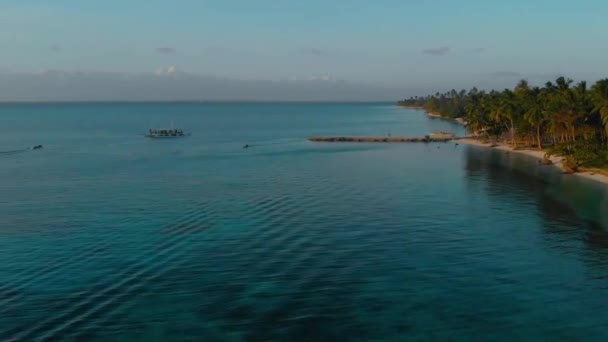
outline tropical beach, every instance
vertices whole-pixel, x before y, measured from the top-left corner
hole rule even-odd
[[[471,137],[461,142],[481,146],[489,146],[510,152],[516,152],[539,158],[544,164],[552,164],[561,168],[565,173],[576,173],[605,183],[608,176],[608,79],[599,80],[588,89],[587,82],[582,81],[572,86],[574,81],[560,76],[554,82],[546,82],[543,87],[533,87],[525,80],[519,81],[515,88],[502,91],[481,91],[476,88],[458,91],[452,90],[446,93],[412,98],[398,102],[399,106],[425,111],[429,117],[452,120],[465,125]]]
[[[560,168],[562,170],[563,157],[557,156],[548,156],[546,151],[523,149],[514,149],[507,144],[494,144],[477,139],[467,138],[463,138],[456,141],[460,143],[479,147],[495,149],[509,153],[513,153],[525,155],[536,159],[540,163],[544,160],[549,159],[552,164],[544,166]],[[608,175],[605,170],[601,170],[597,171],[579,171],[572,174],[572,176],[588,178],[601,183],[604,185],[608,185]]]
[[[206,342],[529,341],[608,341],[608,75],[607,62],[608,2],[555,0],[548,5],[537,1],[444,0],[438,1],[295,1],[208,0],[158,1],[4,0],[0,8],[0,341],[202,341]]]

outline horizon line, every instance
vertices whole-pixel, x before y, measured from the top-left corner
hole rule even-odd
[[[333,104],[362,103],[396,103],[400,100],[314,100],[44,100],[4,101],[0,100],[0,105],[11,105],[62,104],[146,104],[150,103],[163,104],[207,104],[239,104],[270,103],[303,104],[324,104],[322,103]]]

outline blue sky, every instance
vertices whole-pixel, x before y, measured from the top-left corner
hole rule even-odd
[[[373,0],[306,0],[173,0],[110,0],[98,1],[66,0],[0,0],[0,72],[27,73],[49,70],[126,73],[151,73],[170,68],[189,73],[247,80],[338,80],[382,87],[425,90],[478,85],[482,87],[499,87],[515,83],[518,78],[544,81],[561,74],[577,79],[594,80],[608,75],[606,35],[608,31],[608,0],[517,0],[501,1],[479,0]]]

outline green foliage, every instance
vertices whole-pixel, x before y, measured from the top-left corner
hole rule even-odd
[[[590,140],[579,140],[570,144],[561,144],[551,147],[551,153],[555,155],[560,155],[570,159],[578,165],[582,166],[601,167],[608,165],[608,149],[602,145]]]
[[[451,91],[441,94],[437,93],[437,94],[424,97],[414,97],[400,101],[399,104],[403,106],[416,107],[424,108],[428,112],[438,114],[447,118],[460,118],[465,116],[465,110],[467,94],[465,90],[458,92],[453,89]]]
[[[594,106],[594,110],[600,114],[602,123],[604,126],[606,132],[608,135],[608,79],[604,79],[599,81],[592,87],[591,92],[591,96]]]
[[[595,166],[608,165],[608,79],[599,80],[589,90],[585,81],[573,85],[573,81],[560,76],[554,82],[548,82],[542,87],[530,87],[527,81],[522,80],[512,89],[486,92],[473,88],[469,92],[452,90],[444,93],[406,99],[398,103],[405,106],[415,106],[448,118],[464,118],[467,122],[467,128],[472,133],[494,139],[501,139],[518,146],[533,146],[540,148],[550,146],[552,153],[565,156],[573,169],[579,166]]]

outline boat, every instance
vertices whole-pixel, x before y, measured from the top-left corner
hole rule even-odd
[[[455,134],[451,132],[434,132],[427,135],[428,138],[433,139],[443,139],[447,140],[452,139],[455,137]]]
[[[182,129],[173,128],[173,125],[171,125],[171,128],[165,129],[149,129],[147,135],[146,133],[145,137],[152,138],[176,138],[188,136],[190,135],[189,133],[185,133]]]
[[[188,136],[190,134],[184,133],[185,132],[181,129],[149,129],[148,134],[145,135],[146,137],[151,138],[175,138]]]

